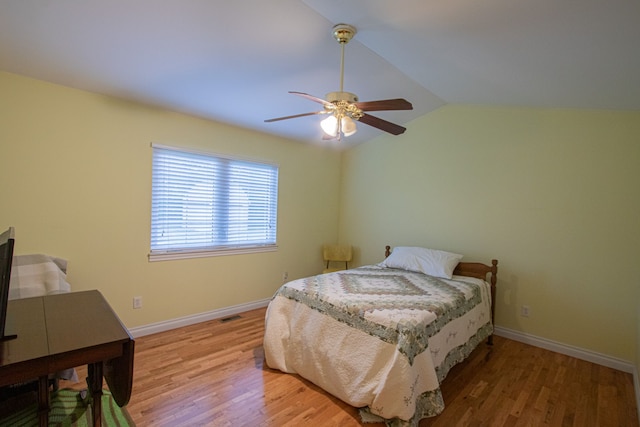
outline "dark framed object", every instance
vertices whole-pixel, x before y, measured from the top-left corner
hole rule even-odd
[[[6,327],[8,302],[12,263],[15,238],[14,228],[11,227],[0,235],[0,341],[3,341],[16,338],[18,335],[8,333]]]

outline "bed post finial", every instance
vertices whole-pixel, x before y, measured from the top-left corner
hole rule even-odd
[[[391,247],[388,245],[386,246],[385,247],[385,258],[387,258],[390,254],[391,252],[390,251]]]
[[[493,259],[492,262],[491,272],[491,276],[490,281],[491,279],[491,284],[495,287],[497,279],[497,274],[498,266],[497,268],[498,262],[498,260],[497,259]]]
[[[491,287],[491,320],[493,325],[495,325],[496,288],[497,279],[498,260],[493,258],[492,262],[490,279]],[[493,346],[493,332],[488,338],[488,344]]]

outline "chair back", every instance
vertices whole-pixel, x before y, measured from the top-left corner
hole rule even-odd
[[[348,269],[348,264],[352,259],[352,246],[348,245],[323,245],[323,258],[326,264],[325,269],[323,273]],[[341,263],[344,262],[344,267],[331,267],[331,263]]]

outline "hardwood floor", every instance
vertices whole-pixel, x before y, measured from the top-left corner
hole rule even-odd
[[[241,314],[239,319],[223,322],[216,320],[136,339],[135,370],[132,398],[127,408],[138,427],[155,426],[361,426],[358,411],[297,376],[283,373],[264,367],[262,344],[265,309],[258,309]],[[447,409],[436,418],[421,420],[420,427],[453,426],[638,426],[638,421],[632,375],[496,336],[493,348],[482,343],[466,361],[451,371],[441,387]],[[86,377],[86,369],[78,368],[80,378]],[[364,426],[379,427],[383,424],[364,424]],[[71,386],[82,389],[82,383]]]

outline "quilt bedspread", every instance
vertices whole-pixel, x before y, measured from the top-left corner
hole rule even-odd
[[[465,358],[475,347],[492,333],[493,328],[490,321],[490,289],[487,283],[478,279],[456,276],[451,280],[437,278],[420,273],[374,266],[365,267],[310,277],[289,282],[278,290],[268,307],[264,344],[267,365],[272,368],[301,375],[347,403],[363,409],[371,421],[380,421],[379,416],[390,425],[416,425],[421,418],[438,415],[444,408],[439,385],[453,366]]]

